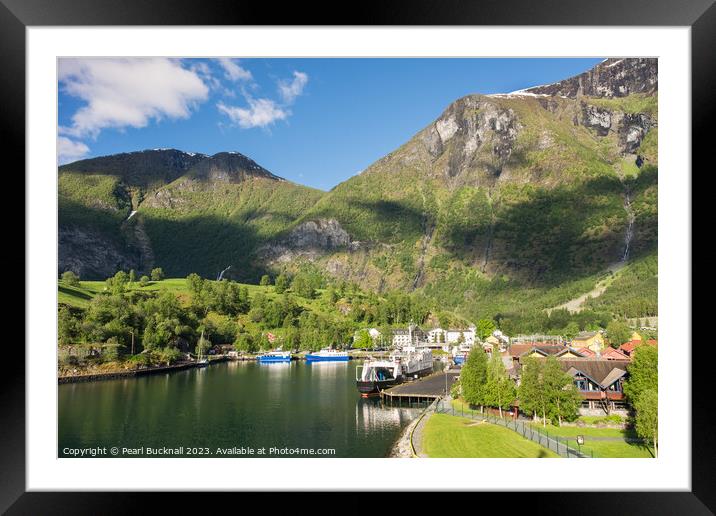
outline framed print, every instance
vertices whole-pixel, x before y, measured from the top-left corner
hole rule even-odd
[[[496,491],[531,504],[534,496],[560,511],[707,514],[713,509],[713,443],[709,440],[706,362],[691,345],[691,170],[703,152],[712,108],[714,7],[708,2],[687,2],[684,7],[565,3],[561,6],[448,4],[415,3],[414,10],[362,7],[349,24],[301,25],[290,9],[272,18],[259,7],[172,5],[129,3],[120,12],[105,4],[5,2],[2,8],[6,142],[25,170],[27,254],[24,370],[16,352],[8,367],[3,434],[3,511],[25,513],[131,511],[141,507],[149,493],[129,499],[123,491],[407,491]]]

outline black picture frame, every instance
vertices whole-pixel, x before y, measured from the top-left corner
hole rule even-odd
[[[320,22],[327,25],[395,25],[624,26],[687,26],[691,28],[692,132],[693,170],[703,163],[702,173],[710,170],[707,159],[713,145],[709,139],[714,112],[716,8],[713,0],[597,0],[496,0],[484,1],[446,0],[388,0],[337,5],[333,11],[321,4],[288,3],[280,7],[264,2],[165,0],[0,0],[0,85],[2,141],[5,156],[14,158],[16,175],[25,167],[25,31],[28,26],[159,25],[315,25]],[[115,514],[144,511],[161,495],[162,511],[177,510],[182,513],[211,504],[218,507],[217,493],[204,498],[189,494],[113,493],[25,493],[25,357],[18,353],[11,368],[2,368],[0,399],[0,510],[9,514]],[[497,496],[513,511],[519,506],[556,513],[604,514],[607,510],[619,514],[710,514],[716,510],[716,467],[716,453],[710,424],[709,401],[711,391],[708,386],[710,360],[692,361],[692,492],[534,493],[504,493]],[[17,253],[2,258],[4,266],[20,271],[25,262],[23,236],[18,235]],[[26,192],[21,174],[15,177],[17,191]],[[691,346],[691,332],[685,331],[685,341],[677,344]],[[292,504],[311,495],[294,493]],[[587,487],[598,487],[598,479],[585,480]],[[484,507],[483,494],[473,500]],[[344,503],[349,502],[355,495],[345,495]],[[555,479],[555,489],[559,489],[559,479]]]

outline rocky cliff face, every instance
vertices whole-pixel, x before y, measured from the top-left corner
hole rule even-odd
[[[329,252],[340,249],[349,250],[358,248],[359,242],[352,242],[350,236],[336,219],[317,219],[305,222],[297,226],[286,235],[267,245],[260,248],[257,252],[261,258],[274,263],[287,263],[300,256],[312,260]]]
[[[625,97],[634,93],[652,94],[658,90],[658,58],[616,58],[606,60],[588,71],[574,77],[552,84],[539,86],[526,89],[527,93],[574,98],[582,96],[603,97]]]
[[[521,125],[514,111],[508,107],[502,106],[493,99],[480,95],[472,95],[454,102],[436,121],[421,132],[418,136],[425,146],[435,166],[435,172],[439,175],[449,178],[455,177],[469,169],[481,164],[487,169],[489,181],[499,176],[505,164],[509,161]]]
[[[142,270],[140,253],[133,249],[114,241],[101,233],[88,228],[81,228],[74,226],[65,227],[60,226],[58,234],[58,272],[73,271],[81,278],[106,278],[111,276],[119,270]]]
[[[283,179],[273,174],[259,165],[249,158],[237,152],[222,152],[202,160],[187,172],[187,177],[191,179],[231,183],[238,183],[250,177],[262,177],[282,181]]]
[[[611,133],[617,134],[622,154],[632,154],[636,152],[649,130],[656,126],[655,118],[645,113],[626,113],[621,110],[601,108],[581,101],[581,124],[593,130],[598,136],[605,137]]]

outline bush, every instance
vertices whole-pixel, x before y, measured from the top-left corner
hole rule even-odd
[[[80,286],[80,280],[79,276],[72,271],[65,271],[61,276],[61,280],[69,286],[78,287]]]

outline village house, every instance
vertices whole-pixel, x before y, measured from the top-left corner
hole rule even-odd
[[[466,329],[448,329],[446,333],[447,343],[463,343],[471,347],[475,342],[476,332],[476,326],[471,326]]]
[[[604,348],[605,342],[602,332],[596,331],[592,331],[588,332],[581,332],[572,339],[571,346],[575,348],[588,348],[595,352],[599,352]]]
[[[623,344],[618,348],[621,352],[630,357],[632,356],[637,347],[643,345],[647,345],[657,347],[658,343],[657,340],[650,339],[645,342],[642,340],[633,340],[629,342]]]
[[[411,323],[407,329],[396,329],[392,331],[392,343],[394,347],[415,346],[418,344],[427,340],[425,332],[419,327]]]
[[[447,342],[446,334],[446,330],[439,327],[436,327],[426,332],[427,341],[431,344],[442,344]]]
[[[445,329],[438,327],[425,332],[426,339],[430,348],[441,348],[445,351],[449,351],[454,345],[460,343],[464,344],[468,347],[472,347],[476,340],[476,327],[473,324],[466,329]]]
[[[623,352],[617,349],[609,347],[601,353],[601,357],[608,360],[614,360],[631,361],[630,357]]]
[[[543,358],[549,356],[554,356],[559,359],[565,359],[584,358],[596,354],[585,348],[580,349],[557,344],[512,343],[510,347],[509,354],[514,364],[520,364],[524,358],[531,357]]]
[[[623,392],[623,384],[628,376],[627,367],[630,361],[623,361],[600,358],[580,358],[582,359],[560,360],[559,362],[562,369],[573,377],[574,383],[582,398],[582,403],[579,411],[581,415],[599,415],[616,413],[620,415],[627,415],[628,409]]]

